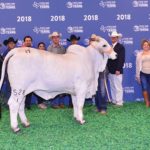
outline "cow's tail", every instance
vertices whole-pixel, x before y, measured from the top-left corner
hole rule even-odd
[[[14,49],[10,51],[6,56],[3,62],[1,74],[0,85],[0,90],[1,90],[4,78],[5,74],[6,67],[9,59],[16,53],[17,49]]]

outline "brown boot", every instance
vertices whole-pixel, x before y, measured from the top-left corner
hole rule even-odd
[[[147,91],[143,91],[143,95],[146,105],[146,107],[150,107],[150,104],[149,95]]]

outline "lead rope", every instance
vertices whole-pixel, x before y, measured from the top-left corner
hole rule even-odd
[[[107,96],[108,98],[108,102],[111,102],[110,95],[109,93],[107,84],[106,79],[105,72],[104,74],[104,84],[106,91]]]

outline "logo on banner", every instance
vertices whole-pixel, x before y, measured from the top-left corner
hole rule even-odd
[[[14,3],[0,3],[0,9],[16,9],[16,4]]]
[[[0,34],[16,34],[16,28],[7,28],[1,27],[0,30]]]
[[[134,87],[124,87],[124,92],[128,94],[130,93],[131,95],[131,93],[134,94],[135,92],[135,91]]]
[[[24,41],[19,39],[17,43],[17,47],[21,47],[22,46]]]
[[[50,6],[49,2],[36,2],[35,0],[33,4],[32,4],[34,8],[39,9],[49,9],[50,7]]]
[[[84,39],[84,44],[85,46],[89,45],[89,39],[85,38],[87,39]]]
[[[100,27],[100,31],[105,32],[113,32],[111,31],[117,30],[116,24],[115,26],[109,26],[111,25],[107,26],[101,25]]]
[[[73,2],[69,1],[66,3],[66,7],[69,8],[83,8],[83,2]]]
[[[83,26],[71,26],[67,27],[67,32],[70,33],[83,33]]]
[[[149,32],[149,25],[134,25],[133,27],[133,31],[136,32]]]
[[[50,27],[39,27],[35,26],[33,29],[33,33],[34,32],[37,34],[49,34],[50,32]]]
[[[99,2],[99,6],[105,8],[116,8],[117,7],[116,2],[115,0],[110,0],[112,1],[108,0],[110,1],[103,1],[103,0]]]
[[[149,7],[148,0],[134,0],[132,3],[133,7]]]
[[[125,38],[121,38],[120,41],[122,44],[127,45],[133,45],[133,38],[131,37],[127,37]]]
[[[59,41],[60,45],[65,46],[67,45],[67,40],[65,39],[60,39],[60,43]]]

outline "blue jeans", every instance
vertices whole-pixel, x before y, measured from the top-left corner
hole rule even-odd
[[[54,106],[58,106],[62,104],[66,106],[69,106],[70,97],[68,95],[64,95],[62,94],[61,96],[59,95],[54,98],[55,99],[51,99],[51,105]]]
[[[99,74],[98,83],[98,87],[95,98],[95,103],[98,110],[98,111],[105,110],[106,111],[107,110],[107,106],[106,91],[104,82],[105,78],[104,75],[105,77],[105,72],[100,72]]]
[[[140,72],[140,77],[142,89],[142,91],[147,91],[150,95],[150,74],[145,74],[147,73]]]

